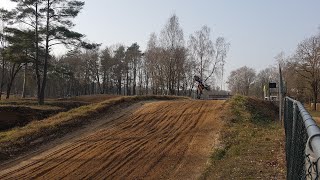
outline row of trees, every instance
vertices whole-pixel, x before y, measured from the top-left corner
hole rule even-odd
[[[98,48],[80,50],[82,49],[77,49],[59,58],[54,58],[51,64],[51,70],[49,73],[49,83],[47,95],[51,97],[59,97],[83,95],[94,94],[115,94],[136,95],[137,83],[138,81],[139,88],[142,88],[142,63],[141,58],[142,54],[137,43],[133,43],[130,47],[126,48],[121,45],[106,48],[102,50]]]
[[[184,41],[184,35],[177,16],[171,16],[158,36],[152,32],[146,49],[143,53],[138,44],[134,43],[128,47],[119,44],[101,48],[101,44],[83,42],[84,35],[70,30],[74,25],[72,21],[84,6],[84,2],[73,0],[11,0],[17,3],[17,7],[11,11],[1,9],[0,49],[1,57],[0,92],[6,91],[6,97],[9,98],[10,94],[18,94],[38,97],[39,104],[43,104],[45,96],[60,97],[103,93],[129,95],[150,94],[191,95],[194,88],[194,75],[200,76],[205,82],[215,87],[215,77],[222,76],[229,45],[224,38],[220,37],[212,41],[210,28],[206,26],[191,35],[188,41]],[[65,45],[70,50],[67,54],[57,57],[52,54],[52,49],[59,44]]]
[[[200,30],[191,35],[189,41],[185,43],[183,32],[177,16],[173,15],[169,19],[167,23],[160,33],[159,37],[154,33],[151,34],[145,52],[141,51],[139,45],[135,43],[128,47],[121,45],[114,45],[103,49],[97,48],[89,50],[76,50],[69,53],[56,61],[57,67],[62,66],[66,69],[73,67],[67,72],[77,73],[66,79],[66,77],[60,78],[59,82],[68,81],[62,84],[62,87],[70,89],[62,92],[60,96],[67,95],[77,95],[103,93],[129,95],[155,94],[176,95],[184,95],[191,96],[194,89],[194,75],[201,76],[207,82],[213,84],[216,76],[221,74],[225,61],[229,45],[223,38],[217,38],[216,43],[213,43],[210,36],[210,29],[205,26]],[[74,84],[68,87],[63,84]],[[49,96],[55,96],[53,93]],[[56,85],[53,87],[60,87]]]
[[[300,42],[297,47],[296,52],[292,55],[287,57],[283,56],[285,71],[284,73],[288,88],[288,93],[302,101],[311,101],[316,104],[319,98],[320,82],[320,31],[318,33],[307,38]],[[316,106],[313,107],[316,108]]]
[[[294,54],[287,56],[282,52],[278,54],[275,58],[282,69],[282,73],[287,95],[299,99],[300,101],[317,103],[319,99],[320,83],[320,32],[305,39],[298,44]],[[234,93],[263,97],[263,86],[268,84],[268,82],[279,82],[279,70],[276,66],[267,68],[261,71],[256,76],[256,72],[251,68],[243,67],[231,72],[228,81],[229,89]]]
[[[183,32],[179,24],[178,17],[174,14],[169,20],[161,32],[159,37],[159,39],[155,33],[152,33],[148,42],[147,49],[145,53],[145,62],[146,76],[148,77],[147,84],[150,82],[152,93],[186,95],[191,95],[191,93],[194,88],[194,76],[197,75],[206,83],[210,84],[213,88],[218,84],[215,84],[215,77],[222,75],[226,57],[229,49],[229,45],[224,38],[219,37],[213,42],[211,38],[211,31],[209,27],[204,26],[198,31],[191,35],[187,43],[185,43]]]
[[[263,93],[264,86],[268,86],[269,82],[273,82],[278,83],[279,81],[279,69],[275,66],[271,66],[266,68],[262,70],[258,73],[252,68],[245,66],[240,68],[239,68],[231,72],[228,78],[228,87],[232,94],[240,94],[248,96],[253,96],[261,98],[264,98],[264,91]]]
[[[25,76],[27,73],[28,66],[31,66],[35,77],[36,87],[35,87],[39,104],[43,104],[46,90],[48,76],[49,62],[52,57],[51,51],[54,46],[60,44],[68,46],[82,46],[90,49],[92,45],[85,43],[82,39],[84,35],[70,30],[74,25],[71,20],[77,16],[84,4],[84,2],[73,0],[11,0],[16,3],[16,9],[9,11],[2,9],[0,11],[1,19],[2,23],[0,35],[1,39],[1,57],[2,61],[1,66],[1,92],[3,92],[6,83],[7,98],[9,98],[14,81],[17,75],[24,65],[25,72]],[[25,90],[26,84],[22,85]],[[25,91],[21,93],[25,96]],[[26,83],[26,75],[25,77],[24,82]]]

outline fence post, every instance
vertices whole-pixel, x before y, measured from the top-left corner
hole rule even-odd
[[[296,164],[296,163],[294,159],[296,156],[296,146],[293,144],[295,144],[297,132],[296,133],[297,123],[297,105],[296,101],[293,101],[293,109],[292,116],[293,114],[292,123],[291,141],[290,158],[290,170],[288,175],[288,179],[292,180],[293,179],[297,178],[295,174],[298,172],[295,172]]]
[[[286,131],[286,122],[285,121],[287,120],[288,106],[288,102],[287,98],[284,98],[284,103],[283,107],[284,105],[283,112],[283,119],[282,124],[285,128]]]
[[[281,123],[283,123],[282,114],[283,108],[282,110],[283,106],[283,97],[284,99],[283,94],[284,96],[283,88],[283,84],[282,75],[281,66],[279,62],[279,83],[278,87],[279,95],[278,93],[279,97],[279,119]]]
[[[282,95],[283,94],[279,93],[279,120],[282,124],[283,123],[282,116],[282,104],[283,102]]]

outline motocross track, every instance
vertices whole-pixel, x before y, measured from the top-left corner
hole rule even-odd
[[[224,101],[203,101],[185,100],[183,101],[159,101],[146,103],[132,112],[101,126],[93,132],[81,134],[76,138],[62,143],[51,149],[36,155],[5,169],[0,172],[0,179],[32,179],[36,178],[45,179],[59,179],[63,178],[70,179],[197,179],[205,169],[212,149],[218,142],[218,133],[223,123],[222,123],[218,116],[223,108]]]

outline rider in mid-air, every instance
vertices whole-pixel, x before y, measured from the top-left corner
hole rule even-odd
[[[209,91],[209,86],[203,84],[202,79],[198,76],[194,76],[194,79],[197,83],[198,81],[197,92],[197,99],[200,99],[203,91],[205,89]]]

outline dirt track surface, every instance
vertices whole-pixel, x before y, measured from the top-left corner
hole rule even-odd
[[[52,149],[37,155],[4,170],[0,171],[0,179],[32,179],[36,178],[47,179],[59,179],[63,178],[72,179],[165,179],[195,179],[199,177],[204,170],[213,146],[217,143],[218,133],[222,123],[219,121],[218,117],[222,107],[223,101],[159,101],[145,104],[134,112],[105,125],[95,132],[88,135],[79,136],[77,139],[68,141],[61,144]]]

